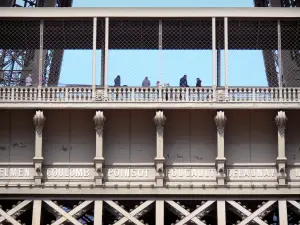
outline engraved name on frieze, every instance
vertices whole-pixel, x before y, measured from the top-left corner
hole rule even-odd
[[[275,178],[277,175],[277,171],[274,167],[274,169],[227,169],[227,177],[232,178]]]
[[[91,172],[89,168],[47,168],[46,171],[46,176],[49,178],[58,178],[62,177],[62,178],[66,177],[75,178],[80,178],[89,177],[91,174]]]
[[[150,169],[123,169],[111,168],[109,169],[108,170],[108,177],[127,177],[148,177],[148,172],[149,174]]]
[[[28,168],[0,168],[0,177],[30,177],[30,169]]]
[[[258,178],[256,179],[275,178],[277,175],[277,170],[270,168],[259,168],[261,169],[249,168],[250,169],[245,168],[237,169],[231,168],[226,170],[227,177],[230,179],[237,179]],[[165,171],[166,176],[173,179],[176,178],[190,178],[194,179],[199,178],[212,178],[216,176],[216,169],[188,168],[166,168]],[[94,172],[94,169],[86,168],[45,168],[43,171],[44,176],[57,179],[62,178],[85,178],[93,176]],[[130,177],[135,178],[145,178],[155,176],[154,169],[146,168],[109,168],[107,171],[108,178],[126,178]],[[32,177],[32,172],[30,168],[0,168],[0,178],[25,178]],[[290,172],[290,176],[294,178],[300,178],[300,168],[293,168]]]

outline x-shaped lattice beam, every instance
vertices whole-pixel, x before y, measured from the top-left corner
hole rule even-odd
[[[243,220],[237,225],[247,225],[249,222],[253,220],[254,221],[260,225],[268,225],[268,224],[262,221],[258,216],[274,204],[277,201],[269,201],[263,205],[258,209],[254,212],[252,213],[248,211],[248,210],[244,208],[234,201],[227,201],[227,202],[238,210],[240,211],[247,216],[244,220]]]
[[[92,201],[85,201],[69,212],[68,213],[66,212],[61,208],[53,202],[49,200],[45,200],[44,202],[49,205],[52,209],[56,211],[60,214],[62,215],[62,217],[55,221],[52,225],[59,225],[66,221],[67,220],[71,222],[72,224],[77,225],[83,225],[79,222],[78,222],[74,216],[89,205],[90,203],[91,205]]]
[[[134,217],[135,216],[139,214],[143,210],[150,206],[154,201],[148,201],[144,202],[144,203],[140,205],[135,209],[131,212],[129,214]],[[129,219],[128,218],[124,216],[124,217],[120,219],[115,223],[112,225],[122,225],[126,223]]]
[[[27,200],[26,200],[22,202],[12,209],[7,212],[3,211],[0,207],[0,223],[6,220],[12,224],[13,225],[22,225],[17,221],[12,217],[12,216],[20,210],[28,205],[31,201]]]
[[[129,213],[117,204],[115,202],[111,201],[105,201],[106,203],[114,209],[116,210],[124,216],[121,220],[124,219],[124,221],[126,217],[126,221],[130,221],[135,224],[138,225],[144,225],[143,223],[136,218],[134,217],[133,213],[137,208],[130,213]],[[152,201],[148,201],[140,205],[140,207],[142,206],[146,206],[146,203],[149,204],[148,202],[152,202],[150,204],[154,202]],[[120,221],[119,219],[118,223],[119,222]],[[119,224],[123,224],[121,223],[119,223]],[[136,212],[135,215],[137,214]]]
[[[293,206],[295,207],[291,209],[298,215],[300,215],[300,203],[297,203],[299,202],[292,200],[294,201],[287,201]]]
[[[186,217],[186,216],[190,215],[190,212],[189,212],[181,206],[175,202],[173,201],[165,201],[174,209],[176,210],[174,211],[177,211],[182,215]],[[206,224],[199,220],[197,217],[195,217],[190,220],[193,221],[195,224],[200,225],[204,225]]]
[[[191,213],[190,213],[182,219],[177,223],[175,224],[178,225],[183,225],[190,221],[191,221],[195,222],[192,219],[194,218],[200,213],[206,209],[214,203],[216,201],[208,201],[206,202],[198,208],[196,209]],[[201,225],[204,223],[200,223]]]
[[[234,201],[226,201],[236,209],[242,213],[240,214],[242,214],[248,217],[249,216],[252,214],[250,211],[243,207],[241,205]],[[259,217],[256,217],[253,219],[257,224],[262,225],[268,225],[268,224],[261,220]]]

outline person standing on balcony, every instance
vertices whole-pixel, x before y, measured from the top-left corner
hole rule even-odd
[[[149,77],[145,77],[145,78],[142,83],[142,87],[150,87],[151,83],[149,79],[147,78]]]
[[[116,87],[120,87],[121,85],[121,79],[119,74],[114,80],[114,86]]]
[[[180,83],[179,86],[182,87],[189,87],[188,83],[187,82],[187,75],[185,75],[180,79]]]
[[[158,89],[161,85],[160,86],[160,81],[158,81],[156,82],[156,86]]]
[[[28,87],[32,86],[32,81],[31,74],[28,74],[28,75],[25,80],[25,86]]]
[[[198,79],[197,77],[196,82],[196,87],[201,87],[201,84],[202,82],[199,77]]]

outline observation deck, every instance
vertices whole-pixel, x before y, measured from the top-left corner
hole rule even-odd
[[[0,47],[2,55],[0,98],[0,108],[14,107],[43,108],[51,107],[102,108],[170,108],[182,108],[186,107],[201,108],[218,108],[222,107],[245,108],[299,108],[300,94],[300,55],[299,50],[300,8],[130,8],[56,8],[0,8]],[[140,56],[142,61],[135,65],[133,60],[130,66],[138,67],[141,62],[158,68],[157,74],[149,74],[158,80],[169,79],[174,80],[170,87],[141,87],[134,84],[111,88],[109,82],[117,75],[112,72],[117,70],[122,73],[123,68],[115,63],[115,54],[125,51],[142,52]],[[183,74],[167,75],[163,68],[169,57],[164,57],[165,51],[175,51],[201,52],[207,55],[199,56],[199,66],[192,73],[210,73],[203,87],[181,87],[175,86]],[[90,62],[89,73],[77,74],[76,60],[67,73],[68,82],[72,82],[72,74],[91,80],[89,85],[60,85],[61,74],[64,67],[62,60],[45,58],[45,52],[55,49],[61,57],[64,52],[90,51],[90,60],[84,55],[77,60]],[[14,49],[17,57],[17,49],[35,52],[33,57],[27,60],[31,67],[21,65],[9,71],[5,69],[8,64],[5,60],[5,49]],[[249,61],[249,66],[237,74],[235,68],[239,67],[240,62],[230,54],[237,51],[241,53],[241,61],[243,57],[242,52],[260,51],[264,71],[256,72],[258,65]],[[241,85],[236,87],[235,77],[239,75],[241,80],[250,80],[258,72],[268,81],[265,86]],[[129,84],[137,79],[143,80],[143,75],[149,72],[142,67],[141,70],[126,70],[129,74],[124,74]],[[31,87],[25,87],[25,77],[32,73]],[[154,51],[157,55],[156,62],[146,54]],[[187,68],[191,65],[182,63],[182,67]],[[209,66],[200,62],[208,62]],[[18,59],[13,63],[18,64]],[[253,74],[248,72],[253,69]]]

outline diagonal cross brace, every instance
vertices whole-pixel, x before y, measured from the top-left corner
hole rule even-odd
[[[143,210],[152,204],[155,201],[147,201],[145,202],[128,214],[132,215],[130,216],[134,216],[136,215]],[[125,217],[122,218],[118,221],[115,223],[113,224],[116,225],[122,225],[126,223],[129,219]]]
[[[299,211],[300,209],[300,204],[296,201],[288,201],[288,202],[298,209]]]
[[[49,205],[49,206],[55,210],[68,220],[75,225],[82,225],[81,223],[77,221],[74,217],[71,216],[58,206],[53,202],[49,200],[44,200],[45,203]]]
[[[104,201],[113,208],[120,212],[122,214],[129,220],[137,225],[144,225],[144,224],[130,214],[125,210],[115,203],[113,201],[109,200],[110,201]]]
[[[2,217],[3,217],[9,222],[13,225],[22,225],[18,222],[4,211],[0,208],[0,215],[2,215]]]
[[[254,212],[240,223],[238,224],[241,225],[246,225],[256,217],[267,209],[275,203],[277,201],[269,201],[266,203],[261,207]]]
[[[7,215],[12,216],[20,210],[26,206],[31,202],[33,201],[30,200],[25,200],[19,204],[15,207],[7,212]],[[0,218],[0,223],[6,220],[3,216],[1,217]]]
[[[227,201],[228,203],[241,212],[248,217],[252,214],[252,213],[240,205],[234,201]],[[262,225],[269,225],[263,221],[258,217],[256,217],[253,219],[257,224]]]
[[[181,206],[175,202],[173,201],[165,201],[170,205],[176,210],[177,210],[186,217],[186,216],[190,215],[190,212],[189,212]],[[204,223],[197,218],[198,217],[194,217],[191,219],[195,224],[200,225],[205,225],[205,223]]]
[[[73,209],[69,212],[68,213],[69,215],[73,217],[75,214],[79,212],[85,208],[94,201],[84,201],[83,203],[79,205],[75,208]],[[53,223],[51,224],[54,225],[59,225],[61,224],[67,220],[67,218],[63,217],[60,218]]]
[[[200,213],[201,212],[214,203],[216,201],[208,201],[202,205],[187,216],[181,220],[177,223],[175,224],[178,225],[183,225],[185,224]]]

